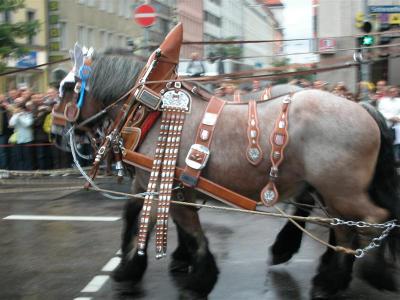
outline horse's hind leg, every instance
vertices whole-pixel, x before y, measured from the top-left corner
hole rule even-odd
[[[196,208],[177,205],[172,205],[170,211],[173,219],[177,226],[179,238],[181,244],[173,254],[173,259],[181,259],[184,261],[188,259],[190,263],[190,272],[184,283],[184,288],[194,291],[201,295],[207,295],[212,289],[217,281],[218,269],[214,257],[210,251],[208,246],[208,242],[202,230],[198,214]],[[192,190],[185,189],[185,200],[189,202],[194,202],[195,198],[195,192]]]
[[[277,236],[275,241],[270,250],[272,255],[270,264],[275,265],[283,263],[289,261],[295,253],[299,251],[301,244],[302,236],[303,232],[291,222],[287,221],[285,225],[281,230]],[[308,189],[294,199],[296,203],[304,204],[313,205],[315,201],[314,200],[309,190]],[[296,216],[308,217],[313,209],[306,206],[302,207],[298,206],[293,214]],[[305,228],[305,221],[296,221],[301,227]]]
[[[139,229],[139,218],[143,204],[143,200],[139,199],[129,199],[124,208],[124,213],[123,217],[124,225],[122,233],[122,242],[121,249],[122,255],[120,264],[114,272],[113,275],[114,280],[119,281],[139,281],[142,277],[147,267],[147,254],[140,256],[137,253],[137,237]],[[135,179],[132,190],[133,194],[144,192],[144,190],[139,187]],[[153,220],[149,225],[149,233],[154,225]]]
[[[330,249],[323,255],[321,260],[317,275],[313,278],[313,285],[312,296],[316,299],[325,299],[347,288],[350,283],[353,263],[355,259],[353,255],[346,254],[339,252],[331,253],[334,251]],[[323,195],[325,201],[332,213],[350,220],[371,222],[372,223],[380,223],[385,221],[388,217],[387,211],[373,204],[366,193],[360,192],[360,193],[330,197]],[[345,225],[334,226],[335,237],[331,236],[333,244],[349,248],[365,247],[369,243],[370,239],[360,239],[359,233],[363,233],[364,238],[368,234],[372,238],[379,234],[374,228],[365,228],[349,227]]]
[[[317,274],[313,279],[313,286],[311,292],[312,300],[327,299],[337,294],[340,291],[345,289],[350,285],[353,265],[355,259],[353,255],[351,255],[337,252],[329,247],[321,258]],[[335,228],[335,230],[330,229],[330,234],[329,243],[334,246],[338,244],[347,247],[352,247],[353,243],[349,238],[352,234],[347,229]]]

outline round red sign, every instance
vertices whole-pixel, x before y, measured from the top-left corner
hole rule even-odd
[[[150,5],[145,4],[137,7],[134,12],[134,18],[135,20],[138,24],[139,25],[143,27],[147,27],[151,26],[155,23],[156,19],[156,11],[154,7]]]

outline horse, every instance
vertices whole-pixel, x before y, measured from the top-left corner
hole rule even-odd
[[[392,219],[400,219],[400,205],[398,193],[398,177],[394,165],[390,132],[380,114],[372,107],[363,106],[327,92],[316,90],[298,90],[293,93],[289,111],[290,126],[289,131],[290,141],[285,151],[286,158],[281,167],[277,184],[281,199],[293,198],[302,203],[313,201],[309,196],[314,193],[324,204],[330,216],[348,220],[382,223]],[[271,166],[269,136],[281,109],[283,97],[277,98],[257,103],[258,110],[261,147],[266,154],[258,166],[250,165],[244,157],[247,142],[246,129],[248,110],[247,104],[226,104],[216,127],[211,147],[212,155],[201,176],[253,199],[258,199],[260,192],[268,180],[268,171]],[[196,208],[172,205],[170,214],[178,230],[178,245],[172,256],[171,271],[189,271],[184,287],[206,296],[211,291],[218,278],[218,268],[201,225]],[[85,120],[99,112],[133,87],[143,65],[131,57],[110,55],[98,55],[93,59],[91,76],[88,83],[90,89],[86,94],[77,122]],[[123,215],[124,225],[122,233],[122,259],[113,276],[116,281],[140,281],[147,267],[147,254],[140,256],[137,252],[138,219],[143,205],[143,200],[131,199],[126,202]],[[354,256],[329,249],[322,256],[317,273],[313,279],[312,299],[328,299],[348,287],[351,280]],[[399,248],[399,231],[397,227],[390,232],[385,244],[370,254],[381,261],[373,271],[367,269],[365,278],[374,286],[382,289],[396,290],[394,274],[385,272],[385,267],[391,264],[391,257],[385,256],[385,249],[390,248],[395,255]],[[207,104],[198,94],[189,92],[192,99],[192,107],[184,126],[177,165],[184,168],[186,154],[189,150]],[[381,232],[373,227],[364,228],[340,226],[333,226],[331,230],[330,243],[344,247],[364,247]],[[289,260],[300,246],[301,234],[288,223],[280,233],[272,248],[272,262],[276,264]],[[149,132],[137,151],[150,156],[154,154],[160,126],[159,120]],[[77,100],[77,94],[74,89],[78,79],[63,85],[63,96],[55,111],[62,114],[66,104]],[[149,176],[147,171],[136,169],[132,187],[133,194],[145,192]],[[188,202],[195,202],[197,196],[195,189],[185,188],[174,193]],[[109,117],[114,118],[122,104],[109,111]],[[89,126],[93,128],[101,124],[101,119],[96,119]],[[287,241],[294,233],[297,237],[293,243]],[[277,89],[291,90],[287,85]],[[155,226],[153,217],[150,225]]]

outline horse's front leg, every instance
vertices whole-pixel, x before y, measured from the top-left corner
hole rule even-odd
[[[183,285],[184,288],[195,292],[201,295],[208,295],[215,285],[219,272],[214,257],[210,251],[208,245],[208,241],[203,232],[200,222],[197,210],[196,208],[173,204],[171,207],[171,216],[177,226],[179,243],[178,247],[173,254],[173,261],[171,265],[171,271],[188,266],[186,269],[190,271]],[[186,202],[195,202],[195,191],[191,189],[184,189],[184,195]]]
[[[145,250],[145,255],[139,256],[137,252],[137,243],[139,228],[139,219],[143,204],[143,199],[129,199],[124,208],[123,220],[124,222],[122,234],[121,257],[121,262],[113,274],[113,278],[117,281],[138,281],[142,278],[147,266],[147,254]],[[136,178],[133,183],[132,192],[135,194],[145,192],[139,185]],[[151,232],[154,227],[154,217],[151,217],[151,220],[149,224],[149,232]]]

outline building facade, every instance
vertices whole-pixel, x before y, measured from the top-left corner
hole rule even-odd
[[[128,0],[79,0],[59,1],[49,0],[49,29],[50,27],[49,40],[50,60],[52,61],[69,56],[68,51],[73,48],[75,42],[88,47],[93,47],[98,51],[103,51],[109,48],[119,48],[132,49],[132,47],[139,46],[142,42],[143,30],[133,21],[133,11],[138,1]],[[56,82],[63,78],[71,67],[71,63],[64,63],[51,68],[51,81]]]
[[[19,42],[27,46],[30,50],[27,55],[18,59],[7,59],[7,71],[10,71],[35,66],[41,64],[47,63],[48,59],[47,46],[47,27],[46,16],[47,12],[46,1],[26,0],[25,3],[25,7],[9,14],[7,17],[9,22],[13,23],[20,22],[38,20],[40,21],[40,26],[38,34],[29,38],[21,39]],[[22,85],[27,86],[36,91],[41,91],[46,88],[48,81],[47,67],[35,69],[0,77],[0,93],[3,93],[13,88],[17,88]]]
[[[183,35],[184,41],[203,41],[203,1],[197,1],[177,0],[177,10],[179,21],[182,22],[184,30]],[[194,45],[183,45],[181,49],[181,59],[189,59],[192,53],[198,53],[201,58],[204,54],[203,45],[196,44],[198,45],[192,44]]]
[[[373,26],[372,31],[381,31],[383,24],[394,30],[399,29],[400,5],[400,0],[355,0],[351,1],[341,0],[336,1],[326,0],[320,0],[316,3],[317,21],[316,27],[318,38],[316,50],[327,52],[320,54],[320,66],[328,65],[333,58],[337,59],[349,57],[349,62],[355,50],[343,51],[334,51],[337,49],[345,49],[359,47],[357,38],[351,36],[364,33],[361,28],[364,18],[365,3],[369,11],[367,15]],[[397,71],[400,66],[400,59],[380,56],[380,49],[368,50],[368,52],[376,57],[374,62],[369,63],[370,77],[370,81],[375,82],[381,79],[385,79],[391,84],[399,84],[400,80],[400,76]],[[359,67],[353,67],[326,73],[318,73],[317,78],[333,84],[340,81],[344,82],[353,91],[357,91],[357,83],[361,80]],[[370,10],[377,6],[383,13],[374,13]],[[374,45],[378,45],[381,39],[376,37]],[[389,7],[392,13],[384,13],[385,8]],[[396,39],[392,39],[390,43],[396,43]],[[397,12],[392,10],[397,8]]]

